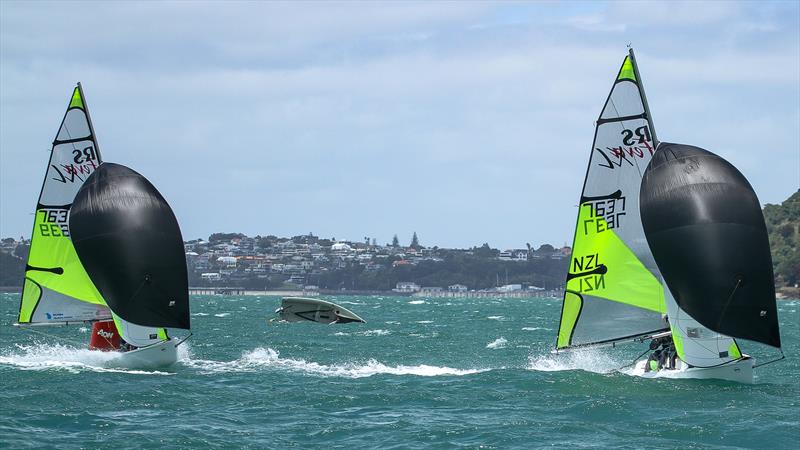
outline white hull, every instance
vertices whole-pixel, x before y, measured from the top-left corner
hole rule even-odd
[[[121,352],[118,358],[114,358],[112,365],[135,369],[151,369],[167,367],[177,362],[177,350],[176,345],[179,341],[173,339],[161,342],[126,352]]]
[[[750,384],[754,383],[753,374],[753,368],[755,359],[745,356],[744,359],[737,360],[730,363],[715,367],[706,368],[696,367],[690,367],[681,361],[678,361],[679,368],[673,369],[663,369],[656,371],[645,372],[645,360],[638,362],[633,370],[632,374],[646,378],[664,378],[687,379],[718,379]]]

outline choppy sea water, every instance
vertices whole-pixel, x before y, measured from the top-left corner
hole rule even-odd
[[[617,370],[645,349],[639,346],[551,356],[560,305],[557,299],[425,299],[402,297],[340,297],[332,299],[367,319],[367,324],[334,325],[267,323],[281,300],[276,297],[192,297],[193,337],[183,347],[178,365],[157,371],[117,369],[110,361],[112,354],[87,351],[88,328],[74,327],[42,330],[58,338],[12,327],[18,308],[19,295],[0,293],[0,448],[447,448],[797,448],[800,431],[800,300],[778,302],[786,360],[757,369],[756,385],[706,380],[641,379]],[[744,342],[743,348],[764,360],[775,355],[765,348]]]

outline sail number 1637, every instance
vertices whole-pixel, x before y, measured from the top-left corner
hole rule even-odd
[[[626,215],[625,210],[625,197],[619,198],[614,198],[602,199],[584,203],[580,206],[588,209],[588,213],[583,221],[583,228],[584,234],[595,233],[599,233],[609,229],[619,228],[622,217]]]

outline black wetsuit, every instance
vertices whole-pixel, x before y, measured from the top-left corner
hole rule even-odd
[[[651,371],[650,361],[657,361],[657,370],[664,368],[674,369],[676,355],[674,343],[671,336],[665,336],[653,340],[650,344],[650,349],[655,351],[649,357],[645,366],[645,371]]]

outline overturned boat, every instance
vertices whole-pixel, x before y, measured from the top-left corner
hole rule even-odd
[[[288,322],[314,322],[326,324],[339,324],[355,322],[362,323],[366,323],[363,319],[354,313],[339,305],[323,300],[311,298],[299,297],[284,297],[280,308],[275,311],[279,316],[281,320]]]

